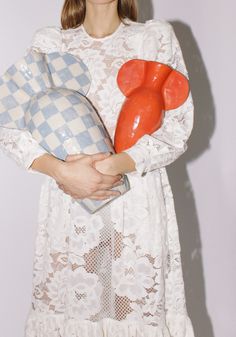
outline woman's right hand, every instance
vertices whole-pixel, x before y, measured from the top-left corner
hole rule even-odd
[[[98,153],[93,155],[82,154],[71,156],[71,160],[65,160],[60,167],[59,173],[56,179],[58,186],[67,194],[71,196],[76,199],[90,198],[96,200],[103,200],[113,196],[121,195],[119,191],[112,191],[111,189],[116,186],[122,184],[121,175],[109,175],[103,174],[96,170],[93,165],[95,161],[102,160],[108,157],[109,153],[108,154],[102,153]]]

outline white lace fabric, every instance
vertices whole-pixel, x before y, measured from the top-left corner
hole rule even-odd
[[[193,106],[191,92],[186,102],[177,109],[166,112],[162,127],[151,135],[146,134],[134,145],[126,151],[135,161],[137,170],[127,174],[131,185],[131,189],[95,214],[89,214],[70,197],[62,192],[52,178],[45,177],[40,196],[37,233],[33,269],[33,282],[32,305],[29,311],[25,328],[25,337],[194,337],[193,327],[187,312],[181,261],[181,250],[173,197],[165,167],[176,160],[187,148],[187,141],[193,128]],[[82,26],[75,29],[61,30],[57,27],[45,27],[36,32],[32,41],[32,49],[48,53],[55,51],[68,52],[82,59],[89,68],[92,78],[92,82],[88,97],[100,115],[113,141],[117,117],[125,97],[118,88],[116,81],[117,72],[122,64],[130,59],[138,58],[157,61],[168,64],[188,76],[183,57],[178,41],[170,24],[160,20],[150,20],[142,24],[126,19],[128,25],[121,24],[114,34],[103,38],[91,38]],[[21,166],[33,172],[29,167],[32,161],[45,152],[32,138],[30,133],[0,127],[0,148]]]

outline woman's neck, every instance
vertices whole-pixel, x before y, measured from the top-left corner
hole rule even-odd
[[[112,34],[120,24],[120,19],[118,15],[117,8],[117,1],[115,1],[105,4],[93,4],[89,2],[86,3],[86,13],[85,18],[83,23],[84,27],[89,35],[100,38]]]

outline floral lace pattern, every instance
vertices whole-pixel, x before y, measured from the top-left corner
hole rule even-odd
[[[181,259],[181,251],[173,197],[165,167],[179,157],[187,148],[187,142],[193,126],[193,107],[191,93],[186,102],[179,108],[166,113],[162,127],[151,135],[144,134],[136,144],[126,151],[135,161],[137,170],[127,174],[131,185],[131,189],[95,214],[89,214],[70,197],[59,190],[55,181],[47,176],[41,190],[38,219],[38,230],[35,245],[32,304],[28,316],[25,329],[25,337],[194,337],[194,332],[186,308]],[[46,27],[37,31],[33,38],[31,48],[47,53],[54,51],[68,52],[83,59],[92,74],[92,82],[88,96],[97,110],[113,140],[117,118],[124,98],[116,83],[116,77],[121,64],[132,58],[139,58],[167,63],[187,75],[182,53],[171,25],[165,21],[149,20],[143,24],[126,19],[128,25],[123,24],[111,35],[104,38],[93,38],[88,35],[83,26],[73,29],[61,30],[57,27]],[[0,147],[22,166],[29,169],[29,162],[44,152],[33,140],[29,133],[17,133],[1,128],[0,133]]]

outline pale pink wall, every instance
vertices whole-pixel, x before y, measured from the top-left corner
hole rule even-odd
[[[24,322],[30,305],[32,277],[32,268],[34,249],[34,242],[36,231],[36,224],[40,186],[44,175],[33,175],[26,173],[23,169],[19,169],[15,163],[6,157],[0,151],[0,264],[1,268],[0,273],[0,321],[1,331],[0,335],[6,337],[23,337]],[[61,1],[52,1],[42,0],[38,1],[23,0],[19,1],[0,1],[0,73],[2,74],[6,68],[19,58],[23,56],[32,36],[33,32],[38,28],[47,25],[53,25],[58,23],[60,4]]]

